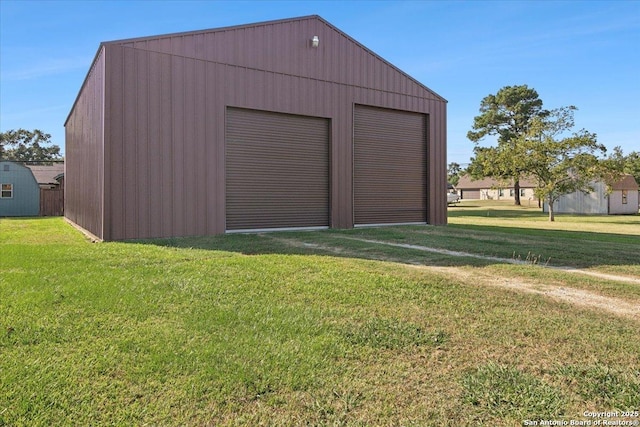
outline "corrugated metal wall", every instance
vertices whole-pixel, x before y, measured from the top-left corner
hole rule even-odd
[[[593,183],[594,191],[589,193],[584,193],[580,191],[575,192],[561,196],[559,200],[554,205],[554,213],[561,213],[590,214],[608,214],[609,209],[608,204],[607,189],[605,183]],[[548,203],[544,202],[543,211],[548,213]]]
[[[210,32],[200,31],[144,38],[120,42],[121,46],[142,50],[151,51],[204,60],[211,63],[230,64],[246,69],[261,70],[289,76],[304,76],[311,79],[364,88],[378,88],[391,93],[399,93],[442,100],[439,96],[427,92],[422,85],[369,50],[323,20],[314,16],[310,17],[219,29]],[[311,48],[311,38],[315,35],[319,37],[319,47]]]
[[[65,217],[87,230],[99,238],[109,238],[103,234],[103,227],[104,221],[103,214],[105,182],[105,165],[108,159],[104,150],[104,127],[105,115],[104,107],[105,103],[105,95],[104,88],[105,48],[100,48],[92,68],[88,74],[65,125],[65,179],[66,183],[65,194]]]
[[[358,104],[424,113],[430,115],[428,166],[430,200],[427,221],[433,224],[446,224],[446,102],[318,17],[298,19],[215,31],[158,37],[105,44],[106,60],[105,163],[110,171],[105,177],[104,239],[116,239],[214,234],[225,232],[225,111],[228,106],[326,118],[330,119],[331,227],[348,228],[353,227],[353,107]],[[315,34],[320,37],[320,46],[314,49],[309,42]]]

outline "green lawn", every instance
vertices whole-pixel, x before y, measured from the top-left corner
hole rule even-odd
[[[91,243],[60,218],[0,219],[0,426],[99,425],[190,425],[521,425],[526,419],[583,419],[583,411],[640,410],[640,320],[498,287],[486,286],[408,264],[437,265],[486,274],[553,283],[640,303],[639,285],[579,277],[530,265],[513,265],[366,243],[344,237],[408,243],[510,258],[533,251],[550,264],[574,266],[639,278],[640,217],[580,218],[559,216],[556,225],[547,225],[536,211],[499,206],[450,207],[450,227],[403,227],[257,235],[236,235],[120,243]],[[620,245],[625,251],[607,251]]]

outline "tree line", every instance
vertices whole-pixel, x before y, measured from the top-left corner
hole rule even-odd
[[[59,146],[51,143],[51,135],[38,129],[31,131],[23,129],[10,130],[0,133],[0,160],[7,160],[21,162],[38,162],[43,163],[64,160],[61,155]]]
[[[472,128],[467,134],[467,138],[475,144],[474,155],[469,166],[464,170],[456,163],[449,163],[448,168],[449,182],[455,185],[462,174],[468,174],[475,179],[489,177],[504,182],[513,181],[515,204],[520,206],[520,179],[527,178],[537,183],[534,192],[537,198],[548,202],[550,222],[554,220],[553,205],[561,196],[577,191],[591,192],[594,181],[601,180],[609,186],[622,177],[623,173],[632,174],[640,183],[640,153],[632,152],[625,156],[620,147],[616,147],[611,155],[605,157],[607,150],[603,144],[598,143],[596,134],[583,129],[574,132],[574,115],[577,110],[576,106],[566,106],[548,110],[543,107],[543,102],[536,91],[526,85],[504,87],[497,92],[482,99],[478,115],[474,118]],[[486,136],[496,136],[496,145],[483,147],[480,143]]]

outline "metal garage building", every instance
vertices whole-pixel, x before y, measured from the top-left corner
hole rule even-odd
[[[111,240],[215,234],[241,230],[332,227],[345,228],[362,225],[401,223],[446,224],[446,100],[317,16],[312,16],[239,26],[102,43],[65,124],[66,132],[66,172],[65,217],[103,240]]]

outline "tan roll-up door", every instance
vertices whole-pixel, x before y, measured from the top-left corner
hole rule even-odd
[[[480,190],[461,190],[461,199],[481,199]]]
[[[423,114],[356,105],[354,115],[354,225],[401,223],[425,223],[427,212],[427,116]]]
[[[228,108],[226,122],[226,230],[233,230],[308,227],[325,227],[329,225],[329,119],[236,108]]]

